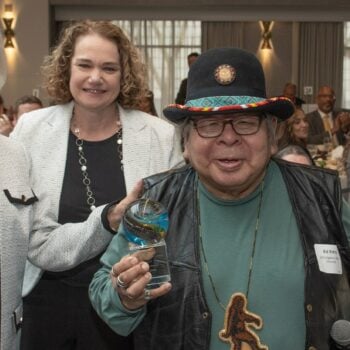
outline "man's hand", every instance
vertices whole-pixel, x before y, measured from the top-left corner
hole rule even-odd
[[[152,278],[147,261],[151,260],[155,254],[155,250],[152,248],[141,250],[131,255],[123,257],[119,262],[112,266],[111,275],[112,283],[113,287],[118,294],[124,307],[130,310],[138,309],[146,304],[149,300],[157,298],[169,292],[171,288],[171,284],[167,282],[163,284],[159,287],[151,290],[147,289],[146,286]]]

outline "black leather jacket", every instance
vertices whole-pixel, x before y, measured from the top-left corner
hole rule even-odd
[[[342,223],[340,214],[341,206],[341,193],[338,179],[334,172],[295,165],[281,161],[276,161],[280,168],[287,186],[299,229],[304,252],[306,277],[305,284],[305,302],[306,340],[305,349],[324,350],[335,349],[331,343],[329,333],[332,324],[339,319],[350,319],[350,289],[349,285],[350,263],[349,244]],[[188,166],[181,169],[149,177],[145,181],[148,196],[165,204],[169,211],[170,221],[169,233],[167,237],[167,243],[173,287],[171,292],[161,298],[149,302],[145,318],[134,332],[135,350],[209,350],[211,323],[211,314],[205,299],[202,283],[198,236],[198,224],[195,171]],[[337,244],[342,260],[343,275],[321,273],[318,267],[314,247],[315,243]]]

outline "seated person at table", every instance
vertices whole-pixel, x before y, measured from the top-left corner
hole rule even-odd
[[[309,152],[307,148],[307,143],[309,128],[309,124],[304,112],[302,109],[296,109],[294,114],[289,118],[285,121],[278,124],[277,130],[278,140],[278,148],[280,151],[287,147],[291,145],[295,145],[302,149],[304,153],[306,153],[308,158],[312,161],[312,157]]]
[[[306,149],[308,135],[309,131],[309,124],[304,112],[300,109],[297,109],[293,115],[284,122],[279,124],[277,133],[281,135],[278,140],[278,145],[280,149],[290,144],[295,144],[300,146]]]
[[[336,124],[339,129],[343,134],[347,144],[350,138],[350,112],[346,110],[344,110],[339,112],[338,113],[336,116]]]
[[[277,158],[296,163],[308,165],[312,165],[313,161],[310,156],[308,152],[303,148],[297,145],[288,145],[277,153],[275,156]]]
[[[309,132],[308,143],[313,144],[323,144],[325,138],[331,137],[332,139],[333,146],[345,143],[345,139],[343,133],[337,126],[335,122],[336,112],[334,109],[336,99],[334,91],[331,87],[327,86],[322,86],[319,90],[316,100],[317,106],[317,110],[311,112],[306,115],[309,123]]]
[[[25,113],[31,112],[31,111],[39,109],[43,107],[42,101],[37,97],[33,95],[25,95],[16,100],[15,104],[14,113],[14,117],[13,124],[16,125],[20,117]]]
[[[288,98],[294,103],[295,107],[299,109],[302,108],[302,104],[303,104],[306,102],[300,98],[296,96],[296,84],[294,84],[289,82],[285,84],[283,91],[283,96],[287,97]]]

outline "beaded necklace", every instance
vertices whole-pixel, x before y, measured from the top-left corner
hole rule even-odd
[[[79,163],[82,174],[82,182],[85,187],[87,200],[86,201],[91,211],[93,211],[96,207],[95,202],[96,204],[95,196],[91,188],[91,180],[88,173],[87,160],[85,156],[83,146],[84,146],[84,142],[80,135],[80,129],[73,122],[73,129],[74,129],[73,133],[75,134],[76,138],[75,144],[76,144],[78,151]],[[120,121],[116,121],[117,129],[116,135],[117,141],[117,153],[120,160],[121,169],[123,173],[123,163],[122,142],[123,144],[122,136],[123,138],[122,131],[122,127]]]
[[[264,180],[260,186],[259,197],[259,201],[257,210],[257,214],[254,231],[253,237],[252,248],[249,264],[248,271],[248,279],[246,293],[247,298],[248,298],[250,286],[251,277],[253,268],[254,259],[257,235],[260,222],[260,216],[264,185]],[[203,242],[202,233],[201,223],[199,210],[198,209],[199,227],[199,235],[202,254],[203,256],[204,266],[212,288],[216,300],[220,306],[225,312],[226,308],[219,298],[212,276],[211,276],[207,260]]]
[[[248,279],[246,291],[246,294],[240,293],[234,293],[231,297],[227,307],[221,302],[211,274],[209,268],[205,252],[203,241],[199,208],[198,207],[199,229],[199,236],[204,265],[212,289],[216,300],[219,306],[224,310],[225,314],[224,327],[218,334],[219,338],[223,341],[231,344],[233,350],[238,346],[243,346],[244,343],[248,344],[252,349],[268,350],[267,346],[261,344],[259,337],[249,327],[253,327],[260,330],[264,324],[261,317],[247,310],[248,299],[251,279],[253,269],[256,246],[257,235],[259,227],[264,185],[264,179],[260,186],[259,200],[258,205],[251,252],[248,269]],[[197,200],[199,204],[199,196],[197,190]]]

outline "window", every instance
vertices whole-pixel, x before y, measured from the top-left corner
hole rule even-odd
[[[156,109],[159,116],[162,116],[162,111],[165,106],[174,102],[179,87],[181,82],[188,74],[187,55],[192,52],[200,52],[201,46],[201,21],[157,21],[143,20],[139,21],[119,20],[113,22],[124,30],[128,34],[132,41],[141,51],[148,66],[149,82],[150,89],[153,91]]]
[[[345,22],[344,27],[344,55],[343,76],[343,97],[342,106],[345,108],[350,109],[350,22]]]

